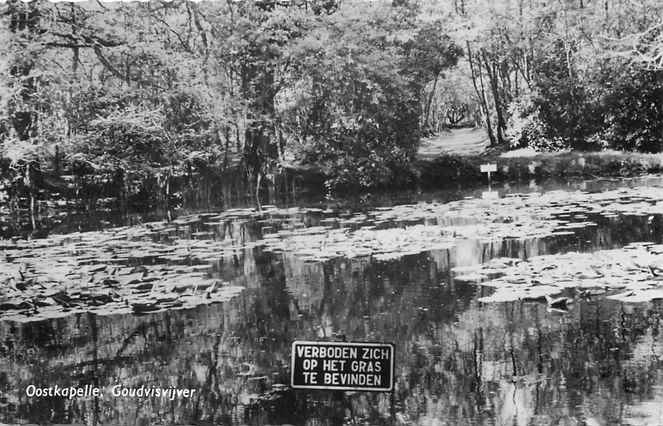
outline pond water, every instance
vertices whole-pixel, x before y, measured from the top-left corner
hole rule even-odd
[[[481,199],[481,189],[431,193],[405,193],[352,201],[301,201],[298,206],[264,206],[260,212],[246,207],[220,211],[181,211],[168,221],[158,215],[81,218],[26,239],[25,232],[0,241],[5,259],[0,269],[0,423],[149,425],[153,424],[248,425],[302,424],[433,425],[477,424],[542,425],[663,424],[663,344],[659,338],[663,310],[663,208],[663,177],[501,187],[499,200]],[[395,390],[392,394],[290,390],[290,347],[293,340],[391,341],[395,347]],[[114,385],[194,388],[195,396],[188,399],[114,397],[111,392]],[[29,386],[93,386],[103,388],[101,397],[27,397],[24,390]]]

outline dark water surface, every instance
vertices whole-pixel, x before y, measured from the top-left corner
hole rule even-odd
[[[176,221],[144,226],[144,217],[106,231],[102,222],[86,228],[84,223],[57,231],[91,230],[38,240],[3,240],[5,263],[0,278],[14,290],[5,293],[0,314],[0,423],[119,425],[181,424],[260,425],[289,424],[316,425],[355,424],[382,425],[544,425],[663,424],[663,347],[659,337],[663,305],[657,301],[634,304],[607,299],[603,295],[564,291],[573,302],[563,309],[550,309],[544,299],[528,298],[499,303],[479,302],[496,290],[459,278],[454,268],[479,265],[499,256],[526,259],[539,255],[619,249],[633,242],[663,243],[663,179],[649,178],[625,181],[598,181],[564,185],[500,188],[500,201],[480,200],[480,191],[410,194],[365,199],[360,202],[307,202],[307,207],[267,207],[262,213],[244,209],[204,214],[181,212]],[[293,340],[344,340],[394,342],[396,351],[394,394],[289,390],[290,346]],[[190,399],[112,397],[114,385],[195,388],[197,393]],[[96,386],[104,388],[101,398],[26,397],[24,390],[29,386]],[[86,266],[85,278],[64,271],[56,278],[43,278],[53,264],[73,269]],[[149,312],[136,309],[136,301],[155,300]],[[139,271],[129,290],[117,287]],[[150,248],[140,255],[141,243]],[[201,281],[187,288],[187,280]],[[187,299],[175,306],[172,299]],[[23,295],[27,305],[17,303]]]

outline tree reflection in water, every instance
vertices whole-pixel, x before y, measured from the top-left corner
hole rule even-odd
[[[577,231],[573,238],[565,236],[481,242],[467,239],[450,249],[437,249],[387,260],[339,257],[320,262],[258,245],[242,249],[243,242],[259,240],[262,227],[283,226],[273,221],[231,221],[219,226],[216,236],[240,242],[236,251],[213,262],[212,275],[246,289],[228,302],[141,315],[81,313],[37,322],[0,322],[0,421],[5,423],[166,424],[289,424],[326,425],[362,423],[374,425],[513,424],[662,424],[660,403],[663,399],[659,335],[662,305],[658,303],[627,305],[597,297],[580,299],[565,313],[551,312],[543,301],[482,304],[477,299],[490,293],[490,289],[454,280],[451,267],[481,263],[493,257],[509,255],[524,258],[538,254],[619,247],[631,241],[661,241],[661,218],[626,216],[589,218],[599,225]],[[291,341],[298,339],[394,342],[396,350],[396,389],[394,393],[336,393],[321,391],[295,391],[288,389]],[[128,398],[110,396],[113,385],[196,388],[194,399]],[[99,399],[28,398],[24,392],[29,383],[38,386],[100,386],[105,394]],[[315,214],[297,218],[308,226],[318,226],[321,218]]]
[[[85,314],[37,323],[2,324],[2,363],[3,421],[110,424],[183,424],[199,421],[217,424],[337,424],[361,419],[373,424],[404,422],[420,424],[468,423],[522,424],[568,423],[573,419],[624,423],[631,417],[659,414],[652,404],[660,396],[659,340],[661,305],[651,304],[629,308],[604,300],[581,301],[567,314],[551,314],[539,302],[516,302],[483,306],[475,300],[482,290],[450,279],[447,265],[427,253],[387,262],[343,259],[317,265],[254,250],[257,284],[227,303],[139,316],[130,315],[104,316]],[[322,392],[290,391],[278,384],[288,384],[290,343],[296,339],[335,339],[339,334],[350,340],[394,341],[396,348],[397,389],[392,402],[389,394],[348,393],[340,396]],[[173,386],[199,389],[196,398],[176,400],[113,398],[109,388],[116,384],[127,386]],[[28,384],[69,386],[91,383],[105,388],[101,399],[27,398],[22,392]]]

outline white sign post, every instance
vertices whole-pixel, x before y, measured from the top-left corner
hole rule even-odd
[[[491,173],[493,173],[497,171],[497,164],[495,163],[487,163],[485,164],[481,164],[480,167],[480,171],[483,173],[487,173],[488,179],[489,192],[490,190],[491,192]]]

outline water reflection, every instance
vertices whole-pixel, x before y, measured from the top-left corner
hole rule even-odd
[[[17,213],[10,211],[7,205],[0,204],[0,238],[22,237],[41,238],[50,234],[100,230],[114,226],[130,226],[194,212],[223,210],[229,207],[255,207],[255,198],[233,193],[237,189],[213,180],[199,182],[187,189],[179,209],[166,205],[158,205],[146,211],[132,212],[116,209],[115,203],[107,200],[91,200],[85,205],[45,201],[33,219],[24,208]],[[480,198],[485,186],[459,184],[454,188],[423,192],[419,190],[415,191],[386,192],[366,195],[343,194],[341,198],[326,200],[320,193],[302,192],[302,188],[296,188],[296,194],[289,189],[261,197],[264,204],[275,204],[282,208],[298,206],[329,208],[341,208],[353,211],[380,206],[432,201],[445,202],[470,197]],[[537,182],[533,181],[528,184],[507,182],[496,188],[501,196],[512,194],[562,189],[567,190],[600,191],[642,185],[660,186],[662,178],[658,176],[647,176],[638,178],[620,179],[603,178],[588,181],[582,180],[550,178]]]
[[[6,321],[0,322],[0,423],[165,424],[301,424],[310,425],[363,424],[433,425],[454,424],[661,424],[663,372],[659,363],[663,348],[659,342],[663,305],[656,303],[626,305],[598,297],[579,300],[567,313],[551,313],[541,301],[482,304],[478,299],[489,294],[490,289],[454,280],[451,267],[482,263],[494,257],[508,256],[526,258],[539,254],[617,248],[634,241],[662,241],[661,215],[590,215],[579,220],[597,223],[564,235],[490,241],[464,239],[453,246],[381,260],[365,256],[333,258],[315,262],[286,250],[271,250],[262,245],[247,245],[279,230],[320,226],[327,217],[320,211],[301,212],[293,210],[279,217],[231,218],[208,225],[211,215],[181,225],[177,231],[152,232],[148,237],[155,242],[188,239],[235,241],[235,247],[211,263],[210,275],[246,289],[227,302],[139,315],[78,313],[64,317],[26,323]],[[396,391],[392,394],[307,392],[288,389],[290,344],[295,339],[344,339],[394,342],[396,349]],[[104,396],[96,399],[29,398],[23,393],[28,384],[65,386],[91,384],[104,388]],[[198,389],[195,399],[117,398],[110,395],[113,385],[174,387]]]
[[[254,257],[260,281],[231,302],[145,316],[100,316],[88,314],[29,324],[3,324],[0,387],[3,393],[2,422],[14,422],[112,424],[183,424],[201,420],[210,424],[336,424],[362,420],[374,424],[398,422],[420,424],[558,424],[592,419],[599,424],[629,422],[629,416],[658,415],[652,404],[660,399],[661,376],[659,339],[662,306],[654,304],[628,307],[602,300],[581,301],[567,315],[551,315],[540,302],[519,302],[481,306],[476,299],[483,291],[475,286],[451,281],[445,264],[426,254],[389,262],[338,260],[323,265],[286,263],[274,255],[256,252]],[[278,385],[288,382],[289,344],[294,339],[335,338],[342,334],[349,340],[378,340],[396,343],[397,386],[393,401],[388,394],[327,395],[323,392],[290,391]],[[117,383],[127,386],[174,386],[200,389],[195,400],[124,399],[110,397],[110,388]],[[70,386],[90,383],[104,387],[104,398],[68,401],[61,398],[27,398],[22,392],[28,384]],[[657,424],[657,419],[639,419],[645,424]]]

